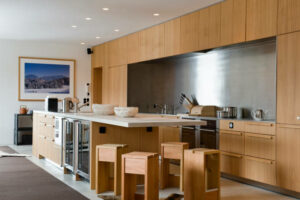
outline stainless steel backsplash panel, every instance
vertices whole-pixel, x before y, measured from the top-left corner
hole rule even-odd
[[[128,106],[138,106],[141,112],[160,112],[160,109],[153,109],[153,104],[163,104],[174,105],[174,109],[175,113],[187,112],[185,108],[179,104],[180,93],[185,93],[189,98],[191,94],[195,94],[200,105],[232,106],[245,108],[244,117],[250,118],[250,111],[254,109],[262,109],[266,112],[265,119],[275,119],[276,113],[276,40],[273,38],[267,40],[231,46],[217,49],[204,53],[194,53],[183,56],[179,56],[151,61],[128,65]]]

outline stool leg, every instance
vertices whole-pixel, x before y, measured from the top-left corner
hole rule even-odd
[[[166,159],[162,157],[161,160],[161,171],[160,169],[161,173],[160,184],[160,188],[163,189],[167,187],[168,185],[169,169],[169,159]]]
[[[183,192],[184,190],[184,159],[181,159],[180,162],[180,191]]]
[[[105,162],[98,162],[97,165],[98,166],[96,170],[96,192],[97,194],[101,193],[105,191],[109,191],[110,190],[109,179],[109,163]]]
[[[144,200],[158,200],[159,198],[159,170],[158,157],[156,157],[149,159],[147,162],[147,170],[145,176],[145,195]]]
[[[114,192],[116,196],[120,195],[121,193],[121,155],[119,159],[118,157],[117,160],[114,164]]]
[[[121,200],[133,200],[135,199],[136,187],[136,175],[130,174],[128,174],[122,173],[122,187]]]

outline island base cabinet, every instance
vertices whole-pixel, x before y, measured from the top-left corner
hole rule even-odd
[[[223,152],[221,152],[221,172],[232,175],[240,177],[243,177],[244,175],[244,167],[243,156],[238,154]]]
[[[277,127],[277,186],[293,191],[300,192],[300,134],[300,126],[292,125],[288,125],[278,124]]]
[[[276,185],[276,164],[274,161],[263,159],[246,156],[244,157],[245,167],[245,178],[264,183],[272,185]]]

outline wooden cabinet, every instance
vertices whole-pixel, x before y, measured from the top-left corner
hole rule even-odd
[[[150,60],[163,57],[164,55],[164,23],[160,25],[154,26],[150,28],[144,30],[140,32],[140,52],[141,60]]]
[[[277,33],[277,0],[247,0],[247,5],[246,36],[246,40],[248,41],[253,40],[275,36]]]
[[[246,122],[245,125],[245,131],[251,133],[263,134],[270,135],[275,135],[276,129],[275,123],[271,122]]]
[[[244,175],[244,166],[243,157],[242,155],[225,152],[221,152],[221,172],[229,174],[236,176],[243,177]]]
[[[124,37],[108,42],[107,45],[107,52],[108,66],[114,66],[127,64],[127,38],[125,37]]]
[[[198,28],[199,28],[198,32],[199,36],[199,43],[198,50],[210,49],[215,47],[220,46],[221,32],[221,4],[217,4],[204,9],[203,9],[198,12],[199,16],[199,22],[198,20],[199,25]]]
[[[246,23],[246,0],[227,0],[221,3],[221,35],[220,44],[223,46],[237,43],[244,42],[245,41]]]
[[[278,54],[277,59],[277,123],[294,124],[300,124],[300,120],[296,119],[300,116],[300,61],[300,32],[296,32],[288,34],[279,36],[277,42],[277,50]]]
[[[278,34],[282,34],[291,32],[298,31],[300,30],[300,1],[298,0],[278,0]]]
[[[275,136],[258,134],[249,133],[245,133],[245,155],[251,156],[259,158],[269,159],[271,160],[275,160]]]
[[[277,185],[286,189],[292,190],[300,193],[300,158],[300,126],[289,125],[285,125],[279,124],[277,127],[277,142],[276,146],[277,154]]]
[[[244,157],[245,165],[245,178],[246,178],[260,182],[272,185],[276,185],[276,164],[275,162],[270,160],[262,159],[246,156]]]
[[[198,50],[199,42],[199,33],[198,35],[199,27],[199,13],[197,12],[196,12],[180,17],[180,53],[185,53],[189,52],[196,51]]]
[[[105,43],[94,47],[93,48],[93,54],[91,56],[91,60],[92,68],[96,68],[103,67],[107,65],[107,52],[106,45]]]
[[[231,153],[244,154],[244,133],[240,132],[230,131],[222,131],[224,130],[220,131],[220,150],[223,151],[229,152]]]
[[[176,18],[176,19],[164,23],[165,29],[164,35],[165,47],[165,56],[171,56],[175,55],[180,54],[180,18]]]
[[[105,71],[104,76],[106,76],[104,85],[105,89],[103,91],[103,103],[107,103],[116,105],[121,106],[126,106],[127,104],[127,65],[120,65],[122,66],[108,67],[103,70]]]
[[[128,64],[139,62],[141,61],[141,54],[140,37],[140,32],[136,32],[136,33],[131,34],[127,36],[127,48]]]

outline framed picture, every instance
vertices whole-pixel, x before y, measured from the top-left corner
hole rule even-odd
[[[19,57],[19,101],[43,101],[48,96],[57,97],[58,99],[62,99],[66,97],[75,97],[75,60],[63,59],[37,58],[27,57]]]

